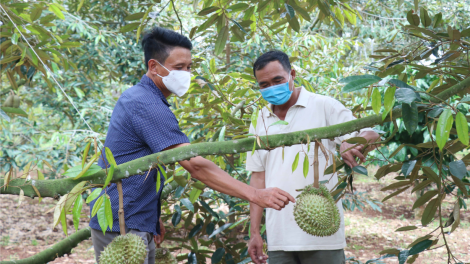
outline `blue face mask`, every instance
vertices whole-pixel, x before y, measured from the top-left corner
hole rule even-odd
[[[262,96],[267,102],[272,104],[273,105],[282,105],[284,104],[290,99],[292,92],[289,88],[290,74],[289,76],[289,80],[285,83],[280,84],[269,87],[268,88],[260,89]]]

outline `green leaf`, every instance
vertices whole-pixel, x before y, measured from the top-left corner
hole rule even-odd
[[[7,122],[10,122],[10,118],[3,110],[4,109],[0,108],[0,117],[1,117],[7,120]]]
[[[406,162],[402,165],[402,169],[401,170],[403,174],[405,177],[411,174],[411,173],[415,166],[417,162],[417,160],[414,160]]]
[[[418,109],[416,103],[412,102],[411,105],[404,103],[402,105],[402,111],[403,119],[405,127],[409,134],[410,135],[411,135],[415,132],[418,125]]]
[[[293,173],[296,169],[298,165],[299,159],[299,153],[297,153],[295,157],[294,161],[292,165],[292,171]]]
[[[94,217],[100,208],[102,204],[104,199],[104,195],[103,195],[98,198],[98,199],[94,204],[92,210],[91,217]]]
[[[35,21],[35,20],[39,19],[42,13],[42,7],[41,7],[37,6],[39,7],[35,7],[31,10],[30,19],[31,17],[31,21]]]
[[[91,144],[91,142],[88,142],[88,143],[85,148],[84,151],[82,161],[82,169],[85,165],[88,154]]]
[[[68,236],[67,232],[67,228],[66,213],[65,209],[63,207],[60,217],[60,219],[62,227],[63,230],[65,235]]]
[[[362,174],[368,176],[368,172],[366,168],[362,166],[358,166],[360,165],[353,167],[352,170],[360,174]]]
[[[124,18],[125,21],[129,21],[138,20],[144,17],[145,13],[146,12],[138,12],[140,13],[136,13],[129,15]]]
[[[311,18],[308,11],[297,5],[294,1],[290,1],[290,6],[292,6],[296,12],[302,16],[305,20],[310,21],[311,21]]]
[[[64,20],[65,18],[64,14],[63,14],[58,5],[58,4],[53,3],[49,5],[49,11],[53,12],[58,18]]]
[[[346,142],[350,144],[366,144],[367,142],[367,140],[365,138],[361,137],[353,137],[346,140]]]
[[[112,165],[108,168],[108,172],[106,180],[103,186],[103,188],[106,188],[110,182],[112,180],[115,168],[114,165],[110,164]]]
[[[438,194],[438,191],[436,190],[432,190],[425,193],[418,198],[413,205],[412,210],[421,206],[425,204],[431,199]]]
[[[460,179],[463,179],[465,176],[467,172],[466,166],[464,162],[462,160],[459,160],[451,162],[449,164],[450,173],[454,176]]]
[[[259,112],[257,110],[256,108],[255,112],[254,110],[251,116],[251,123],[253,126],[256,131],[256,129],[258,116]]]
[[[308,155],[305,155],[303,165],[303,172],[304,178],[306,178],[308,174],[309,170],[309,162]]]
[[[123,33],[129,32],[134,30],[140,26],[140,22],[133,22],[135,23],[131,23],[124,26],[120,28],[120,32]]]
[[[74,226],[76,231],[78,231],[80,217],[83,204],[83,199],[81,195],[78,195],[75,201],[74,206],[72,211],[73,219]]]
[[[399,264],[405,264],[406,261],[409,255],[409,251],[407,250],[401,250],[399,254],[398,253],[398,258]]]
[[[379,77],[374,75],[356,75],[354,76],[349,76],[339,80],[340,84],[341,83],[347,84],[350,83],[354,81],[366,79],[373,79],[379,81],[380,81],[383,79]]]
[[[188,238],[190,239],[197,235],[201,230],[202,228],[202,224],[197,224],[199,225],[194,226],[190,232],[189,231]]]
[[[432,21],[426,9],[422,7],[420,9],[420,14],[421,22],[425,28],[431,25]]]
[[[345,85],[342,89],[342,91],[343,93],[352,92],[362,89],[379,81],[377,78],[381,79],[378,77],[376,78],[363,78],[352,81]]]
[[[246,9],[250,6],[248,4],[244,3],[240,3],[232,5],[231,6],[227,8],[226,7],[227,11],[234,12],[238,12]]]
[[[220,9],[220,8],[215,6],[211,6],[211,7],[206,8],[202,10],[197,14],[200,16],[204,16],[214,12]]]
[[[396,88],[394,87],[388,87],[385,93],[384,98],[384,109],[385,107],[386,111],[390,111],[393,107],[394,101],[395,103],[394,99]]]
[[[402,103],[411,104],[416,98],[416,93],[412,89],[406,88],[398,88],[400,89],[396,90],[395,96],[397,101]]]
[[[225,224],[214,231],[209,237],[210,238],[211,238],[220,233],[231,226],[233,224],[231,223],[227,223]]]
[[[102,191],[102,188],[97,188],[87,197],[86,202],[87,203],[89,203],[94,200],[99,196]]]
[[[190,200],[188,198],[184,198],[179,201],[189,210],[194,213],[194,207]]]
[[[7,107],[0,107],[0,108],[3,112],[8,113],[25,117],[28,117],[28,114],[23,110],[19,108]]]
[[[63,175],[69,177],[74,177],[78,175],[84,168],[80,165],[78,165],[68,169]],[[83,176],[88,176],[93,174],[97,172],[102,170],[102,168],[100,166],[93,164],[87,171]]]
[[[59,48],[74,48],[82,46],[82,44],[78,42],[64,42],[62,43],[61,43]]]
[[[375,113],[378,114],[380,113],[381,106],[382,102],[381,103],[382,98],[380,92],[377,87],[375,87],[372,93],[372,108]]]
[[[423,167],[422,169],[424,174],[430,179],[434,181],[439,187],[441,183],[441,180],[439,176],[429,167]]]
[[[108,147],[105,147],[105,151],[106,157],[107,160],[110,165],[114,165],[114,167],[117,167],[117,164],[113,155],[111,151]]]
[[[99,225],[103,233],[104,235],[107,229],[108,225],[108,223],[106,218],[106,214],[105,207],[106,202],[102,202],[108,199],[107,198],[106,195],[103,196],[99,198],[103,198],[103,200],[99,205],[99,209],[97,211],[97,216]],[[95,209],[96,205],[96,203],[94,207],[93,209]]]
[[[162,165],[158,164],[157,165],[160,171],[163,175],[166,181],[168,178],[166,171],[163,167]]]
[[[286,10],[291,19],[295,17],[295,12],[294,8],[286,3],[285,4]]]
[[[451,127],[452,129],[453,120],[452,111],[449,109],[445,109],[439,118],[436,129],[436,141],[439,148],[442,152],[442,150],[446,143],[449,138]]]
[[[439,26],[442,21],[442,14],[441,12],[437,14],[436,14],[433,19],[433,28],[435,28],[439,27]]]
[[[433,242],[432,240],[424,240],[413,246],[409,251],[409,255],[414,255],[424,251],[425,250],[430,247]]]
[[[158,195],[159,190],[160,192],[161,184],[161,179],[159,171],[157,171],[157,175],[156,188],[156,192]]]
[[[456,116],[456,121],[455,119],[458,137],[462,144],[469,146],[469,138],[468,123],[466,118],[464,114],[459,111]]]
[[[109,227],[111,231],[113,227],[113,215],[111,203],[110,198],[109,200],[106,196],[105,200],[105,204],[104,202],[105,208],[105,212],[107,223],[107,224]]]
[[[279,125],[288,125],[289,123],[283,120],[279,120],[275,122],[270,125],[270,126]]]
[[[416,230],[418,228],[415,226],[404,226],[406,227],[402,227],[395,230],[395,232],[404,231]]]
[[[219,55],[224,50],[226,42],[228,38],[229,32],[229,28],[228,26],[224,26],[218,34],[218,36],[215,43],[215,51],[214,49],[215,55]]]
[[[217,248],[215,252],[213,254],[211,258],[211,263],[215,264],[220,262],[225,254],[225,249],[223,248]]]
[[[410,24],[416,26],[418,26],[420,22],[420,20],[419,16],[413,13],[413,10],[410,10],[407,14],[407,19]]]
[[[193,203],[197,200],[202,193],[202,190],[194,188],[193,188],[190,193],[189,198],[190,202]]]
[[[290,26],[294,31],[299,32],[300,32],[300,25],[298,20],[297,17],[292,17],[288,22]]]
[[[225,141],[225,138],[226,126],[223,126],[219,134],[218,140],[219,142],[224,141]]]
[[[432,222],[433,219],[437,209],[440,202],[440,197],[437,197],[429,202],[425,208],[424,212],[423,213],[421,221],[423,226],[425,226]]]
[[[213,57],[210,61],[209,66],[210,66],[209,68],[211,72],[212,73],[216,73],[217,70],[216,67],[215,59]]]
[[[77,12],[79,12],[83,5],[85,1],[86,0],[80,0],[79,4],[77,8]]]

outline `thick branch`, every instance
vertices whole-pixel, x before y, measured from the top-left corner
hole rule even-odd
[[[61,241],[43,251],[42,251],[37,254],[25,259],[9,261],[1,261],[0,264],[19,264],[42,263],[47,263],[55,259],[71,252],[71,250],[77,246],[77,244],[87,239],[91,236],[91,231],[90,227],[85,227],[87,228],[82,229],[67,237]]]
[[[188,160],[196,156],[230,154],[252,151],[255,139],[253,138],[245,138],[245,139],[217,142],[212,142],[200,143],[177,148],[153,154],[120,165],[115,169],[112,182],[117,182],[125,178],[138,174],[143,175],[151,168],[157,168],[157,163],[164,164],[171,164],[183,160]],[[273,148],[284,146],[291,146],[305,141],[307,133],[312,141],[329,138],[333,138],[379,124],[390,121],[389,117],[383,122],[380,114],[370,116],[331,126],[312,129],[284,134],[272,135],[269,136],[269,144],[256,145],[256,149],[266,149],[266,146]],[[93,184],[104,184],[106,177],[105,171],[101,170],[95,174],[75,180],[71,179],[41,180],[33,181],[29,183],[25,183],[25,179],[15,179],[10,182],[8,189],[0,188],[0,194],[19,194],[21,188],[26,196],[33,197],[37,196],[31,185],[32,184],[38,189],[42,197],[56,197],[68,193],[75,185],[81,181],[88,181]],[[470,87],[470,77],[442,92],[436,96],[440,99],[445,100],[458,93]],[[401,108],[394,108],[392,116],[394,120],[401,117],[402,113]],[[430,101],[438,104],[439,100],[431,97]],[[263,135],[260,139],[264,142],[268,139]],[[0,186],[4,186],[4,180],[0,178]]]

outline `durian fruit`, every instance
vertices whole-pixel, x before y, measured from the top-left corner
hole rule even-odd
[[[116,237],[104,250],[101,254],[99,260],[99,264],[140,264],[144,263],[146,258],[147,254],[146,246],[142,238],[134,234],[128,233],[127,235],[121,236]]]
[[[2,106],[5,107],[13,107],[14,103],[14,97],[11,93],[6,99],[4,102]]]
[[[177,264],[177,261],[175,257],[171,254],[169,249],[165,248],[156,248],[155,259],[156,257],[156,263],[163,264]]]
[[[331,236],[339,230],[341,220],[339,212],[334,200],[329,191],[324,185],[320,185],[318,189],[310,185],[309,184],[299,195],[296,200],[296,203],[294,209],[294,213],[295,221],[302,230],[311,235],[320,237]]]

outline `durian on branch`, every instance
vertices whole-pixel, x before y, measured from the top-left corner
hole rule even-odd
[[[157,163],[164,164],[171,164],[183,160],[187,160],[196,156],[230,154],[252,151],[256,138],[246,138],[241,139],[219,142],[215,142],[199,143],[169,150],[149,155],[120,165],[115,169],[113,178],[111,182],[116,182],[125,178],[138,174],[143,175],[151,168],[157,168]],[[330,138],[330,139],[362,129],[386,122],[391,121],[390,116],[383,121],[381,115],[372,115],[366,117],[335,125],[284,134],[272,135],[267,138],[264,136],[260,137],[261,145],[256,144],[256,149],[270,149],[278,147],[294,145],[307,142],[307,134],[311,141]],[[47,180],[39,180],[25,183],[25,179],[15,179],[9,182],[9,188],[0,188],[0,194],[20,194],[20,188],[23,189],[25,196],[32,197],[38,196],[31,185],[33,184],[38,190],[42,197],[55,197],[66,194],[78,183],[82,181],[88,181],[93,184],[104,184],[106,177],[106,173],[104,169],[94,174],[74,180],[70,178],[65,179]],[[470,88],[470,77],[440,93],[434,97],[429,98],[429,102],[438,103],[447,99],[456,94]],[[393,120],[402,116],[402,112],[401,108],[394,108],[392,115]],[[4,179],[0,179],[0,186],[4,186]]]

